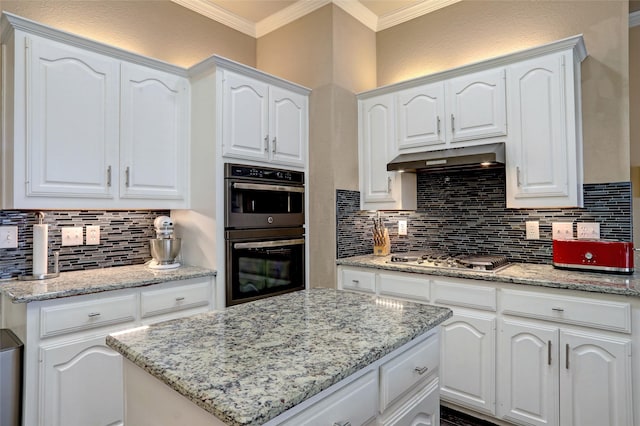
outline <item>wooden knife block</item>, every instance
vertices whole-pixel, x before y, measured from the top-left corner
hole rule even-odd
[[[385,227],[384,232],[384,244],[382,245],[375,245],[374,243],[374,255],[379,256],[385,256],[390,254],[390,240],[388,231]]]

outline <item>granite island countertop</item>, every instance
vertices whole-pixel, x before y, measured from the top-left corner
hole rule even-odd
[[[131,361],[225,423],[233,425],[256,425],[264,423],[383,357],[401,346],[434,328],[452,315],[449,309],[409,302],[380,303],[383,298],[331,289],[310,289],[234,306],[218,311],[152,325],[148,328],[121,332],[107,337],[107,344]]]
[[[488,272],[466,269],[425,267],[401,263],[390,263],[390,256],[361,255],[337,260],[337,265],[370,268],[392,271],[416,273],[429,275],[462,278],[547,287],[601,293],[640,297],[640,272],[629,275],[556,269],[551,265],[540,264],[512,263],[507,267],[494,272]],[[636,255],[635,264],[637,264],[640,256]]]
[[[215,276],[216,272],[208,269],[184,265],[174,269],[154,270],[143,264],[97,269],[92,269],[77,271],[61,272],[59,277],[44,280],[22,281],[16,279],[0,280],[0,292],[6,296],[14,303],[26,303],[102,292],[107,291],[138,287],[172,281],[183,280],[208,276]]]

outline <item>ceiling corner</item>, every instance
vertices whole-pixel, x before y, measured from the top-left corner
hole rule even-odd
[[[378,16],[358,1],[355,2],[351,0],[333,0],[334,4],[342,9],[374,32],[378,31]]]
[[[255,28],[255,37],[258,38],[263,36],[316,10],[332,2],[329,0],[308,0],[306,1],[299,1],[264,19],[256,23]]]
[[[209,18],[243,33],[252,37],[256,38],[256,25],[252,22],[227,11],[224,9],[206,0],[170,0],[173,2]]]

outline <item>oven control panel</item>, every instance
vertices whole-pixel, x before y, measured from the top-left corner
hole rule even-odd
[[[297,171],[269,168],[226,163],[225,166],[225,178],[243,178],[272,181],[293,183],[296,184],[304,184],[304,173]]]

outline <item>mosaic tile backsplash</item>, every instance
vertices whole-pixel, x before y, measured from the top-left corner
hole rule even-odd
[[[48,237],[49,259],[49,271],[53,272],[53,252],[59,252],[59,263],[60,271],[67,271],[139,264],[151,259],[148,240],[155,237],[153,222],[156,217],[162,215],[169,215],[170,211],[45,211],[44,223],[49,225]],[[32,273],[32,253],[33,225],[38,223],[37,211],[0,210],[0,226],[18,226],[18,249],[0,249],[0,280]],[[85,227],[89,225],[100,225],[100,245],[61,246],[61,227],[80,226]]]
[[[506,209],[505,169],[491,169],[428,174],[419,173],[417,177],[418,197],[416,211],[383,211],[378,213],[360,210],[360,196],[358,191],[337,190],[336,198],[337,228],[337,257],[341,258],[372,253],[372,218],[379,214],[389,231],[391,239],[391,252],[399,252],[432,248],[445,251],[451,254],[478,254],[482,253],[504,255],[513,261],[535,263],[550,263],[552,258],[552,222],[573,222],[575,231],[575,222],[600,222],[601,239],[632,241],[632,194],[630,182],[584,185],[584,208],[556,209]],[[540,221],[540,240],[525,240],[525,222],[530,220]],[[408,220],[408,236],[397,236],[397,220]]]

